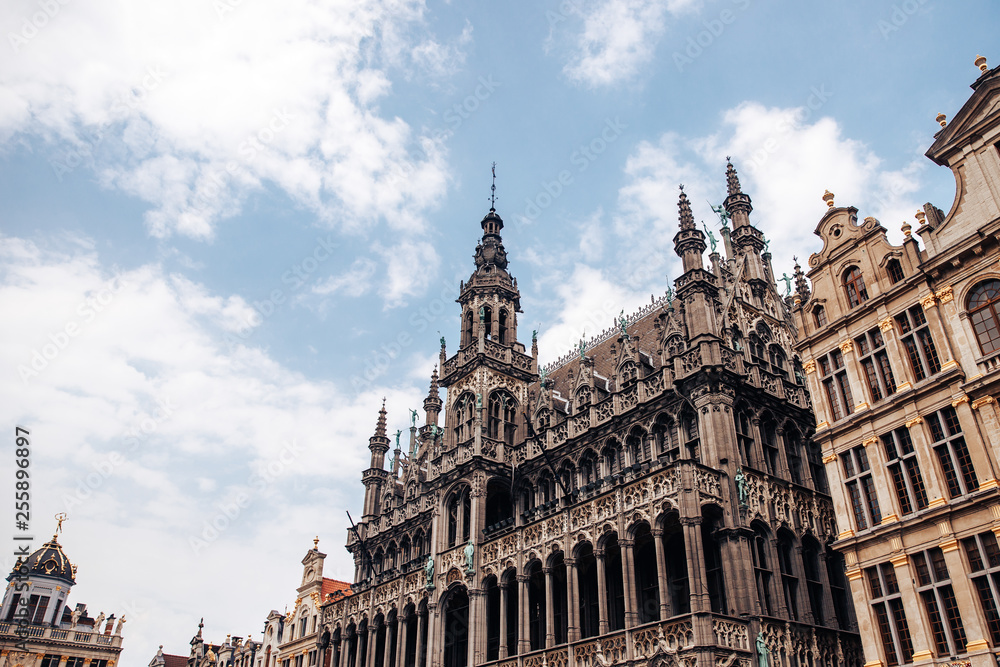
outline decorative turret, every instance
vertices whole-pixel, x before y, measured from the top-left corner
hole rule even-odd
[[[811,293],[809,285],[801,268],[796,257],[792,257],[795,261],[794,270],[794,275],[797,299],[804,303],[808,301]]]
[[[369,440],[369,448],[371,452],[370,468],[363,473],[363,482],[366,488],[365,497],[363,519],[374,519],[378,512],[378,500],[383,479],[387,476],[383,469],[385,456],[390,446],[390,441],[386,432],[386,419],[385,398],[379,413],[375,433]]]
[[[682,260],[685,273],[697,269],[704,269],[702,255],[706,248],[705,237],[704,233],[697,229],[688,199],[682,185],[678,204],[679,212],[679,230],[674,239],[675,251]]]
[[[428,396],[424,400],[423,404],[426,415],[426,425],[431,426],[437,426],[438,419],[442,406],[442,400],[439,394],[438,371],[437,367],[435,367],[432,374]]]

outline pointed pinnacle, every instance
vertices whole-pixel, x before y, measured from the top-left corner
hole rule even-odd
[[[678,204],[679,212],[679,228],[682,230],[692,230],[696,228],[689,201],[686,194],[682,188]]]
[[[727,159],[727,168],[726,173],[728,194],[731,196],[737,194],[741,194],[741,186],[736,171],[731,162]]]
[[[439,397],[439,390],[438,379],[439,379],[437,366],[435,366],[431,378],[429,394],[429,397]]]
[[[375,437],[387,438],[386,431],[386,417],[387,413],[385,407],[385,399],[383,399],[383,404],[380,410],[375,433]]]

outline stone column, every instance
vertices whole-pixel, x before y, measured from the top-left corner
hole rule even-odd
[[[929,638],[931,634],[930,629],[927,625],[916,593],[913,585],[908,582],[916,580],[915,573],[911,572],[906,554],[901,554],[889,559],[895,570],[895,574],[898,582],[903,605],[910,629],[910,633],[913,646],[915,660],[919,660],[918,656],[933,657],[932,649]]]
[[[816,624],[817,620],[813,616],[811,603],[808,591],[808,581],[805,575],[801,543],[797,541],[793,549],[794,553],[793,564],[793,573],[799,582],[797,593],[797,602],[800,612],[800,618],[804,619],[806,623]]]
[[[369,635],[365,659],[365,665],[368,667],[376,667],[375,662],[375,658],[377,650],[376,644],[377,642],[377,631],[378,629],[373,622],[368,629]]]
[[[544,644],[545,648],[551,648],[554,644],[554,610],[553,599],[554,579],[552,567],[544,567],[542,570],[545,580],[545,590],[546,610],[545,625],[546,629],[545,633]]]
[[[518,601],[520,609],[518,644],[518,654],[522,655],[530,651],[529,613],[529,595],[530,577],[525,574],[518,574],[517,579],[519,586],[519,596]]]
[[[597,566],[598,582],[599,632],[600,635],[607,634],[609,629],[607,605],[607,589],[605,552],[603,548],[599,548],[594,551]]]
[[[638,601],[634,561],[634,539],[619,539],[619,543],[622,548],[623,583],[625,590],[624,602],[625,606],[625,627],[630,628],[638,625]]]
[[[501,659],[508,657],[507,634],[507,619],[508,593],[509,581],[503,581],[499,584],[500,590],[499,640],[499,646],[498,657]]]
[[[486,652],[487,632],[486,595],[483,589],[469,589],[470,602],[468,636],[468,665],[479,665],[486,662]]]
[[[565,605],[567,610],[568,626],[567,638],[568,642],[574,642],[580,639],[579,605],[577,596],[579,587],[578,580],[577,562],[575,558],[565,558],[564,561],[566,566],[567,580]]]
[[[985,648],[989,646],[987,631],[982,622],[979,611],[978,596],[971,582],[960,550],[958,541],[953,537],[938,543],[944,555],[953,590],[959,605],[962,620],[966,634],[968,650],[973,651],[977,646]]]
[[[849,567],[846,572],[858,626],[858,632],[863,646],[870,647],[876,647],[881,646],[881,639],[874,620],[869,598],[862,570],[855,564],[853,568]],[[877,659],[877,652],[873,657]]]
[[[427,625],[429,613],[422,615],[416,612],[417,614],[417,626],[416,630],[417,634],[415,661],[415,667],[422,667],[422,665],[426,665],[427,645],[424,634],[424,630]]]
[[[408,640],[408,629],[406,619],[401,615],[397,615],[397,627],[396,636],[397,636],[395,661],[395,667],[405,667],[406,651],[406,647]]]
[[[707,577],[706,573],[701,532],[702,517],[698,516],[693,517],[681,517],[680,521],[683,527],[686,550],[687,569],[692,600],[691,605],[692,612],[710,611],[711,607],[706,583]]]
[[[670,597],[667,589],[666,566],[665,548],[663,542],[663,528],[654,528],[652,531],[656,553],[658,590],[660,607],[659,612],[659,617],[661,621],[670,617]]]

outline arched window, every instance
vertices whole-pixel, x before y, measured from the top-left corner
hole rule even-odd
[[[768,370],[767,355],[765,347],[760,337],[755,334],[751,334],[749,338],[749,348],[752,362],[756,364],[765,370]]]
[[[662,538],[666,565],[666,601],[668,605],[668,616],[675,616],[690,613],[690,588],[687,569],[687,560],[683,532],[678,513],[672,511],[664,522],[664,529]]]
[[[777,424],[769,414],[765,414],[760,421],[760,432],[762,439],[762,449],[766,471],[772,475],[777,475],[778,471],[778,460],[779,462],[777,439]]]
[[[497,341],[501,344],[507,344],[508,322],[508,314],[506,309],[500,309],[498,317],[498,332]]]
[[[751,468],[755,467],[755,441],[753,433],[753,427],[751,414],[748,409],[744,408],[737,408],[736,417],[736,429],[738,446],[742,460],[742,464]]]
[[[844,274],[843,282],[850,306],[853,308],[868,300],[868,294],[865,285],[864,279],[858,267],[852,266],[847,269]]]
[[[474,437],[475,410],[476,402],[475,396],[470,392],[464,392],[455,402],[456,417],[455,434],[455,442],[458,444],[466,442]]]
[[[679,457],[679,444],[677,436],[675,423],[669,416],[661,414],[657,418],[653,428],[653,436],[656,444],[657,456],[664,457],[668,461],[676,461]]]
[[[552,586],[552,618],[554,627],[551,629],[556,645],[566,643],[568,638],[567,582],[567,571],[563,553],[559,552],[552,557],[549,562],[551,574],[548,580]]]
[[[723,564],[720,541],[717,531],[722,525],[720,512],[710,507],[706,507],[703,511],[701,528],[707,587],[709,596],[711,611],[715,613],[727,614],[728,612]]]
[[[411,544],[408,536],[404,536],[400,542],[399,553],[400,565],[402,566],[407,564],[411,559]]]
[[[783,594],[790,620],[799,620],[798,599],[798,579],[795,573],[793,562],[794,544],[794,537],[787,531],[783,530],[778,533],[777,549],[779,565],[781,573]]]
[[[447,516],[447,545],[452,547],[469,540],[471,532],[471,498],[468,487],[462,487],[451,494],[446,504]]]
[[[482,306],[484,334],[486,339],[492,339],[492,323],[493,315],[491,307],[487,306]]]
[[[515,656],[518,652],[518,639],[520,612],[520,607],[518,602],[519,586],[516,577],[516,571],[512,567],[504,573],[501,584],[506,591],[506,607],[503,611],[506,617],[506,635],[504,639],[506,643],[506,656]]]
[[[700,441],[697,416],[693,414],[688,414],[684,419],[684,427],[683,432],[685,439],[685,446],[687,450],[687,458],[695,460],[700,460]]]
[[[546,629],[546,602],[545,579],[541,563],[536,560],[528,565],[526,573],[529,577],[528,588],[528,615],[529,637],[529,650],[534,651],[544,648]]]
[[[596,636],[599,632],[599,604],[597,563],[592,545],[588,542],[584,542],[579,547],[577,552],[578,596],[580,607],[580,625],[581,639]]]
[[[780,348],[776,345],[771,345],[768,349],[769,357],[769,361],[771,368],[771,372],[782,377],[787,378],[788,376],[786,365],[785,357]]]
[[[625,592],[623,574],[621,548],[616,534],[612,534],[604,543],[605,559],[605,578],[607,610],[607,618],[610,631],[624,630],[624,598]]]
[[[384,616],[380,612],[373,620],[373,625],[376,629],[374,640],[374,645],[372,649],[374,652],[374,663],[376,667],[382,667],[385,658],[386,642],[386,629]]]
[[[487,425],[487,437],[503,441],[510,446],[514,444],[516,432],[516,410],[517,404],[514,398],[506,391],[498,390],[490,394]]]
[[[539,502],[543,504],[554,500],[554,487],[553,480],[548,471],[543,471],[539,477],[537,482],[538,496]]]
[[[501,641],[500,632],[501,602],[500,589],[495,575],[490,575],[483,583],[486,595],[486,661],[498,660],[500,656],[500,645]]]
[[[807,439],[805,446],[806,454],[814,489],[824,494],[829,493],[829,484],[825,469],[825,465],[822,460],[822,454],[819,443],[811,439]]]
[[[576,476],[575,471],[571,463],[567,461],[560,467],[559,476],[560,485],[559,492],[566,494],[572,494],[576,487]]]
[[[487,482],[485,522],[487,532],[498,530],[513,524],[513,510],[510,489],[510,480],[498,477],[494,477]]]
[[[423,530],[418,530],[414,536],[412,548],[412,553],[414,558],[425,556],[425,542]]]
[[[634,572],[639,604],[638,615],[641,624],[660,620],[659,612],[660,608],[660,595],[658,587],[658,573],[655,542],[648,524],[643,523],[635,530],[634,553]]]
[[[617,440],[611,438],[602,450],[603,468],[603,473],[605,477],[616,474],[620,469],[620,446]]]
[[[900,261],[894,257],[888,260],[886,267],[886,273],[891,284],[898,283],[904,279],[904,273]]]
[[[967,309],[973,325],[981,351],[983,355],[990,354],[1000,349],[1000,280],[993,279],[982,283],[974,287],[969,296]]]
[[[626,441],[626,446],[629,453],[629,459],[628,463],[635,466],[650,458],[648,437],[642,427],[636,426],[630,432]]]
[[[757,594],[762,615],[774,616],[774,607],[771,594],[771,580],[773,575],[770,564],[768,541],[768,536],[764,528],[757,524],[753,526],[754,535],[751,544],[751,553],[754,571]]]
[[[600,479],[600,472],[596,454],[591,450],[587,450],[580,459],[579,470],[580,468],[581,481],[583,485],[589,485],[596,482]]]
[[[462,347],[466,346],[474,342],[474,316],[473,311],[470,309],[466,311],[465,318],[465,326],[463,336]]]
[[[792,482],[798,484],[802,484],[802,475],[801,454],[802,440],[798,431],[793,427],[789,427],[785,432],[783,436],[785,448],[786,459],[789,471],[789,476]]]
[[[827,317],[825,312],[825,308],[821,305],[818,305],[813,308],[813,315],[815,324],[817,328],[825,326],[827,323]]]
[[[802,550],[803,568],[814,625],[825,625],[826,621],[823,611],[823,587],[820,566],[820,546],[814,538],[807,536],[802,539]]]
[[[466,667],[469,663],[468,659],[469,599],[465,587],[459,587],[451,592],[445,604],[444,621],[444,667]]]

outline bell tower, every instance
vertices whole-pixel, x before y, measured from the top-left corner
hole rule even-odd
[[[441,348],[441,385],[448,390],[445,422],[444,445],[446,449],[468,445],[474,454],[502,460],[504,446],[511,446],[525,437],[522,413],[527,402],[527,385],[537,377],[537,358],[526,353],[524,344],[518,342],[518,315],[521,311],[517,281],[508,271],[508,258],[500,235],[505,223],[495,209],[495,198],[491,196],[491,207],[480,223],[483,234],[474,253],[475,267],[468,281],[461,282],[458,300],[461,307],[461,334],[458,352],[449,359],[445,347]]]

